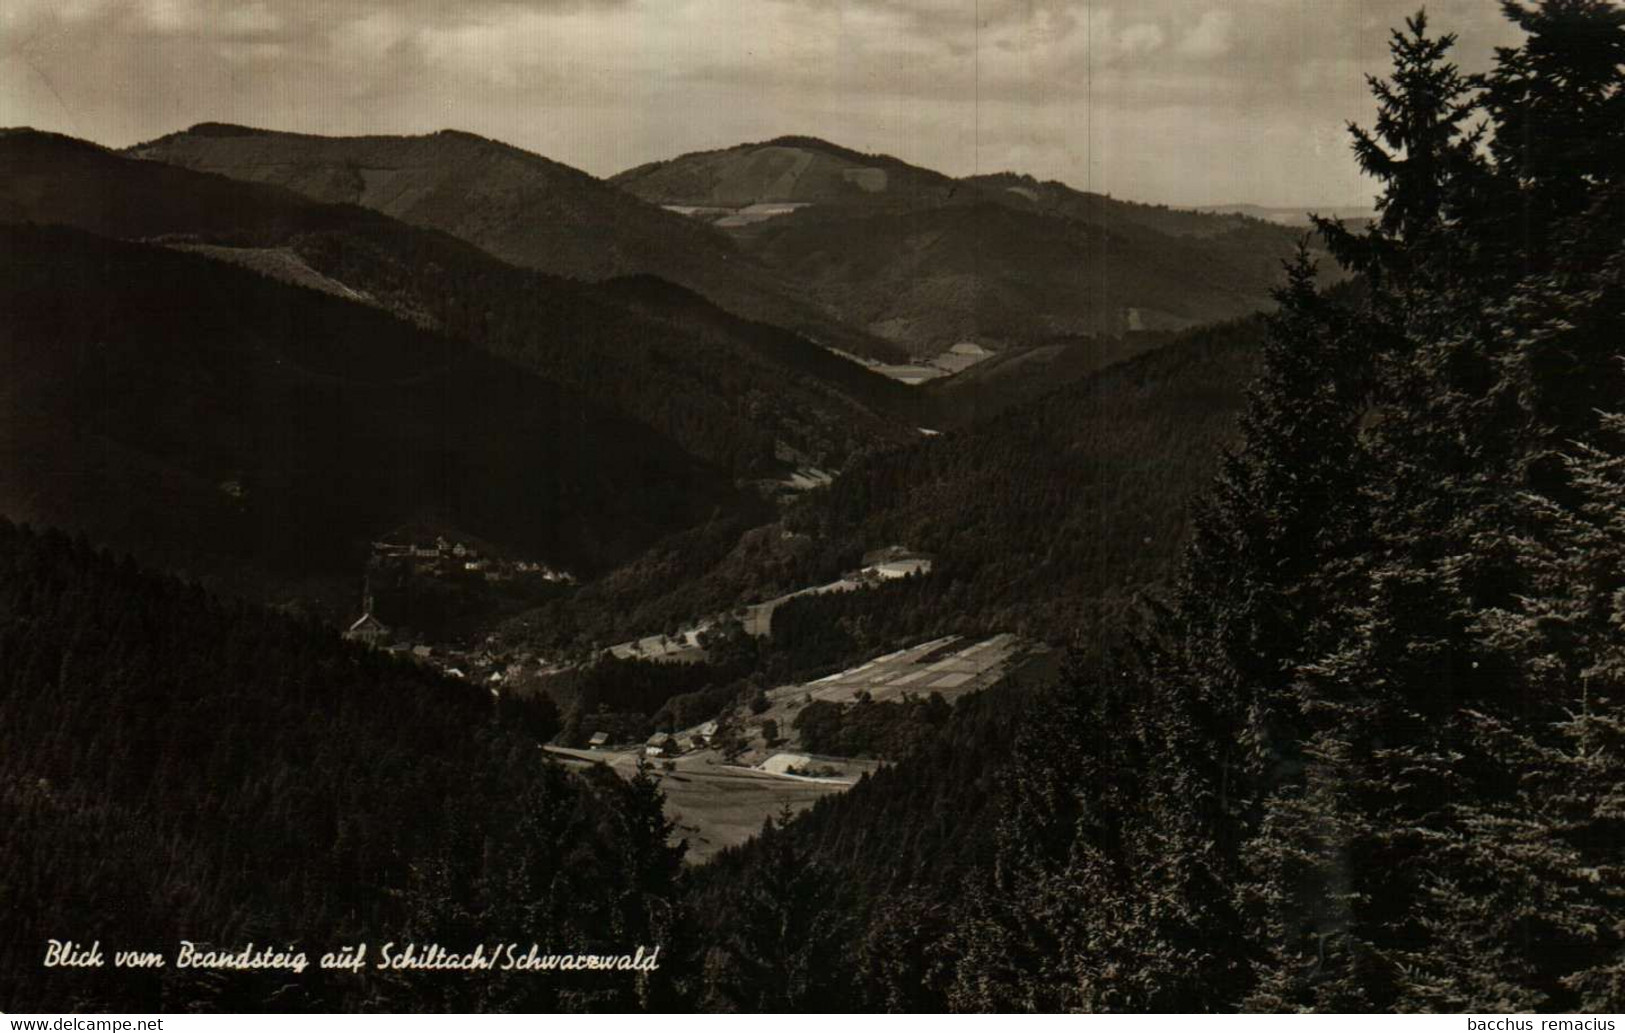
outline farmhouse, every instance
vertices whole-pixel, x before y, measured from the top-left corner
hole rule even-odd
[[[587,742],[590,749],[598,749],[606,747],[609,740],[609,736],[607,732],[600,731],[594,733]]]
[[[909,557],[881,562],[869,569],[881,580],[893,580],[930,572],[932,567],[932,559],[924,557],[911,556]]]
[[[701,725],[694,733],[694,740],[700,744],[709,745],[719,731],[718,721],[712,720]]]
[[[661,757],[678,752],[676,740],[667,732],[657,732],[647,740],[644,751],[646,756],[655,757]]]

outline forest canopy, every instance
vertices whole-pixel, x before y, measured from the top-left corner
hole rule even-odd
[[[1062,683],[1026,708],[1013,732],[988,724],[954,751],[927,753],[717,864],[706,883],[718,934],[748,922],[770,886],[804,938],[750,989],[719,979],[717,999],[738,1008],[844,992],[807,982],[821,968],[816,930],[840,919],[872,976],[841,999],[858,1008],[1132,1011],[1618,1011],[1625,1003],[1625,517],[1625,89],[1625,8],[1598,0],[1503,4],[1525,40],[1498,52],[1490,72],[1468,76],[1453,61],[1454,40],[1418,14],[1392,34],[1392,74],[1371,84],[1378,109],[1369,128],[1352,127],[1354,156],[1381,187],[1377,220],[1359,232],[1323,220],[1318,229],[1364,289],[1327,296],[1306,253],[1288,267],[1235,446],[1198,505],[1175,587],[1110,655],[1077,655]],[[954,779],[969,757],[1001,767],[996,787]],[[856,900],[833,917],[816,903],[833,886]],[[957,810],[997,821],[991,844],[981,823],[939,820]],[[851,846],[855,836],[903,860],[895,867]],[[743,951],[721,946],[713,967],[746,966]]]

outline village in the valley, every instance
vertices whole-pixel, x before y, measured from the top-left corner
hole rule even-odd
[[[945,706],[970,693],[997,686],[1019,672],[1048,668],[1055,661],[1051,650],[1008,633],[979,638],[944,636],[898,649],[808,682],[782,685],[748,701],[738,701],[690,727],[660,729],[645,738],[629,739],[605,728],[594,728],[574,744],[554,741],[542,747],[567,764],[605,766],[628,778],[642,769],[660,780],[677,837],[689,841],[689,856],[697,862],[750,838],[768,815],[803,809],[821,797],[845,791],[885,762],[875,756],[838,756],[811,751],[802,744],[796,718],[810,704],[907,703],[928,700]],[[897,545],[864,554],[861,566],[838,579],[696,619],[672,633],[648,635],[607,646],[588,658],[546,657],[533,650],[505,648],[496,634],[474,644],[423,640],[383,622],[375,613],[372,579],[391,570],[422,579],[500,584],[523,576],[566,587],[576,583],[572,575],[537,562],[496,557],[473,543],[441,535],[421,540],[373,542],[361,611],[343,637],[487,689],[492,695],[550,693],[550,687],[599,657],[659,664],[700,664],[709,659],[708,646],[724,627],[756,639],[770,636],[774,612],[791,600],[810,595],[858,591],[905,578],[929,576],[934,560]]]
[[[374,578],[387,573],[434,582],[473,582],[485,585],[500,585],[522,579],[558,586],[574,586],[576,577],[537,561],[501,557],[472,543],[437,534],[434,538],[394,540],[389,537],[371,543],[360,615],[346,628],[344,638],[433,667],[450,677],[487,684],[495,693],[501,685],[547,668],[548,662],[530,650],[505,651],[494,648],[494,637],[481,647],[429,641],[383,622],[375,611]]]
[[[677,824],[673,837],[688,840],[691,860],[702,861],[757,834],[764,820],[787,807],[796,812],[829,795],[845,791],[885,762],[879,758],[830,755],[806,750],[796,716],[816,704],[901,704],[928,700],[944,709],[963,696],[1000,685],[1018,674],[1047,670],[1055,658],[1051,650],[1006,633],[978,639],[946,636],[892,652],[808,683],[782,685],[751,701],[730,706],[715,717],[690,728],[658,731],[643,742],[615,742],[607,732],[595,731],[584,748],[547,744],[548,752],[577,765],[603,764],[627,778],[641,769],[655,773],[666,796],[668,813]]]
[[[562,666],[527,650],[510,652],[417,640],[381,620],[376,613],[372,582],[374,574],[392,566],[416,578],[438,580],[478,578],[489,585],[527,577],[566,587],[577,583],[573,575],[534,561],[502,559],[482,552],[476,545],[439,536],[430,541],[401,544],[385,540],[372,543],[360,615],[345,630],[344,638],[432,665],[451,677],[485,682],[494,687],[529,672],[561,671]],[[602,652],[620,659],[643,659],[655,662],[703,662],[706,658],[705,635],[724,620],[737,618],[746,634],[759,638],[770,634],[772,613],[781,605],[799,596],[856,590],[900,578],[930,574],[933,560],[897,546],[868,553],[861,568],[839,579],[740,607],[732,613],[702,618],[670,634],[649,635],[608,646]]]

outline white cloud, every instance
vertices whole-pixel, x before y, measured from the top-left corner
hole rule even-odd
[[[216,15],[213,27],[219,34],[243,36],[275,33],[284,26],[282,18],[271,10],[262,0],[244,5],[232,5],[224,12]]]
[[[328,41],[335,55],[342,60],[362,62],[378,62],[411,36],[414,28],[403,17],[383,8],[341,24],[330,30]]]
[[[1150,53],[1159,49],[1165,44],[1165,37],[1161,28],[1153,23],[1143,22],[1126,27],[1119,37],[1119,46],[1124,52],[1135,55]]]
[[[223,58],[233,62],[265,64],[289,57],[288,47],[284,43],[274,42],[253,42],[224,41],[217,46],[217,51]]]
[[[142,0],[140,10],[150,28],[162,33],[186,32],[201,27],[205,22],[205,14],[196,0]]]
[[[1203,13],[1196,25],[1181,39],[1178,48],[1181,53],[1193,56],[1206,58],[1217,57],[1229,53],[1232,47],[1232,32],[1235,16],[1231,9],[1217,8]]]

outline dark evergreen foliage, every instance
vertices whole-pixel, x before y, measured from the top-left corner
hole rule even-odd
[[[8,1011],[90,1010],[627,1009],[667,999],[661,974],[379,973],[373,970],[385,941],[435,943],[460,952],[501,939],[553,951],[613,951],[668,941],[682,914],[677,888],[680,852],[666,845],[670,826],[649,783],[572,776],[543,758],[527,709],[494,702],[488,692],[341,642],[333,631],[210,597],[194,586],[148,573],[55,532],[44,535],[0,521],[0,825],[0,998]],[[306,950],[312,967],[304,973],[113,969],[112,949],[160,950],[172,959],[182,939],[219,949],[256,945]],[[101,941],[110,967],[90,972],[41,966],[51,937]],[[370,945],[368,972],[318,972],[320,952],[361,941]]]
[[[434,518],[527,555],[585,573],[618,562],[663,536],[739,503],[729,479],[643,426],[509,362],[370,308],[166,248],[109,240],[62,227],[0,225],[0,375],[0,485],[7,511],[79,530],[151,562],[227,578],[246,595],[299,575],[341,577],[348,606],[372,537],[414,518]]]
[[[1380,109],[1374,131],[1354,130],[1356,159],[1383,185],[1382,217],[1361,235],[1322,225],[1338,257],[1366,275],[1365,291],[1333,299],[1316,291],[1307,259],[1291,265],[1242,423],[1243,439],[1202,501],[1175,589],[1120,646],[1082,658],[1024,716],[996,790],[997,836],[950,902],[905,892],[865,911],[865,944],[898,944],[897,973],[926,987],[908,992],[884,979],[864,986],[864,1006],[1020,1010],[1614,1011],[1625,1005],[1625,932],[1620,897],[1625,828],[1618,769],[1625,689],[1619,633],[1625,589],[1625,448],[1620,355],[1625,228],[1619,107],[1625,94],[1625,19],[1617,5],[1587,0],[1504,5],[1527,37],[1482,78],[1464,78],[1420,14],[1394,37],[1394,77],[1372,83]],[[879,778],[804,818],[809,843],[839,814],[846,829],[884,822]],[[925,755],[898,767],[898,792],[923,808],[951,798],[930,780],[944,766]],[[839,860],[859,885],[877,885],[862,861]]]

